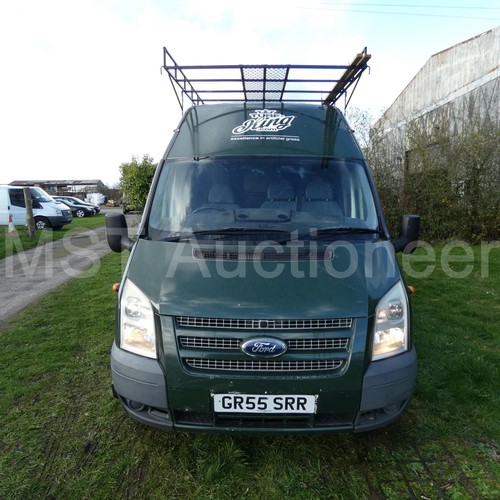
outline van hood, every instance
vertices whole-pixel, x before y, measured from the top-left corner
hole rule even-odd
[[[50,209],[55,211],[58,210],[62,211],[63,210],[70,210],[65,204],[61,204],[54,201],[50,201],[46,202],[40,202],[42,209],[34,209],[34,211],[39,210],[45,210]]]
[[[363,242],[355,244],[317,244],[317,260],[296,261],[291,258],[277,261],[212,259],[215,245],[194,245],[190,243],[159,242],[139,239],[132,250],[127,276],[146,294],[160,315],[267,319],[294,318],[299,319],[341,317],[365,317],[371,314],[377,302],[390,287],[401,278],[392,246],[386,242]],[[229,249],[229,245],[224,245],[224,250]]]

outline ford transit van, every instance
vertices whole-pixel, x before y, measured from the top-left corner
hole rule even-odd
[[[399,240],[391,240],[367,162],[341,111],[331,102],[311,103],[301,95],[289,100],[266,94],[261,102],[246,95],[238,102],[232,95],[223,103],[196,102],[186,111],[157,169],[136,239],[129,239],[124,215],[106,215],[108,241],[113,251],[131,251],[118,293],[115,340],[111,350],[112,390],[130,416],[143,423],[163,429],[189,431],[304,433],[370,430],[390,423],[402,413],[412,394],[416,377],[417,360],[414,346],[409,294],[396,258],[396,251],[411,251],[418,236],[418,216],[405,216]],[[279,80],[275,72],[271,82],[257,75],[242,83],[247,89],[257,81],[258,92]],[[177,65],[165,66],[172,79],[182,75],[181,85],[185,90],[185,69]],[[364,68],[365,62],[345,68],[351,74]]]
[[[31,196],[35,225],[37,229],[44,229],[48,228],[59,229],[72,221],[72,215],[70,210],[66,205],[55,202],[44,190],[39,187],[31,186],[29,189]],[[0,185],[0,225],[7,225],[9,214],[12,215],[13,224],[22,226],[26,225],[26,208],[23,187],[6,185]]]

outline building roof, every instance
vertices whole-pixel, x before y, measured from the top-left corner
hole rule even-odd
[[[16,180],[11,182],[10,185],[17,186],[28,186],[37,185],[56,186],[73,186],[92,185],[96,185],[103,184],[101,180],[93,179],[91,180],[22,180],[24,181]]]

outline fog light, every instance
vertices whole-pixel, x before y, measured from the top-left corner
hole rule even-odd
[[[392,404],[387,406],[382,409],[385,414],[390,415],[395,413],[399,410],[400,406],[400,405],[396,403],[397,404]]]
[[[145,409],[145,405],[139,402],[132,400],[128,400],[127,398],[126,402],[128,407],[133,410],[136,411],[141,411]]]

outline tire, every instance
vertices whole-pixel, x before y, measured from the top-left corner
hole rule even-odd
[[[76,217],[81,218],[85,216],[85,214],[84,210],[80,209],[77,209],[75,213]]]
[[[44,217],[36,217],[35,220],[35,226],[37,230],[42,230],[47,229],[51,227],[51,225],[48,219]]]

